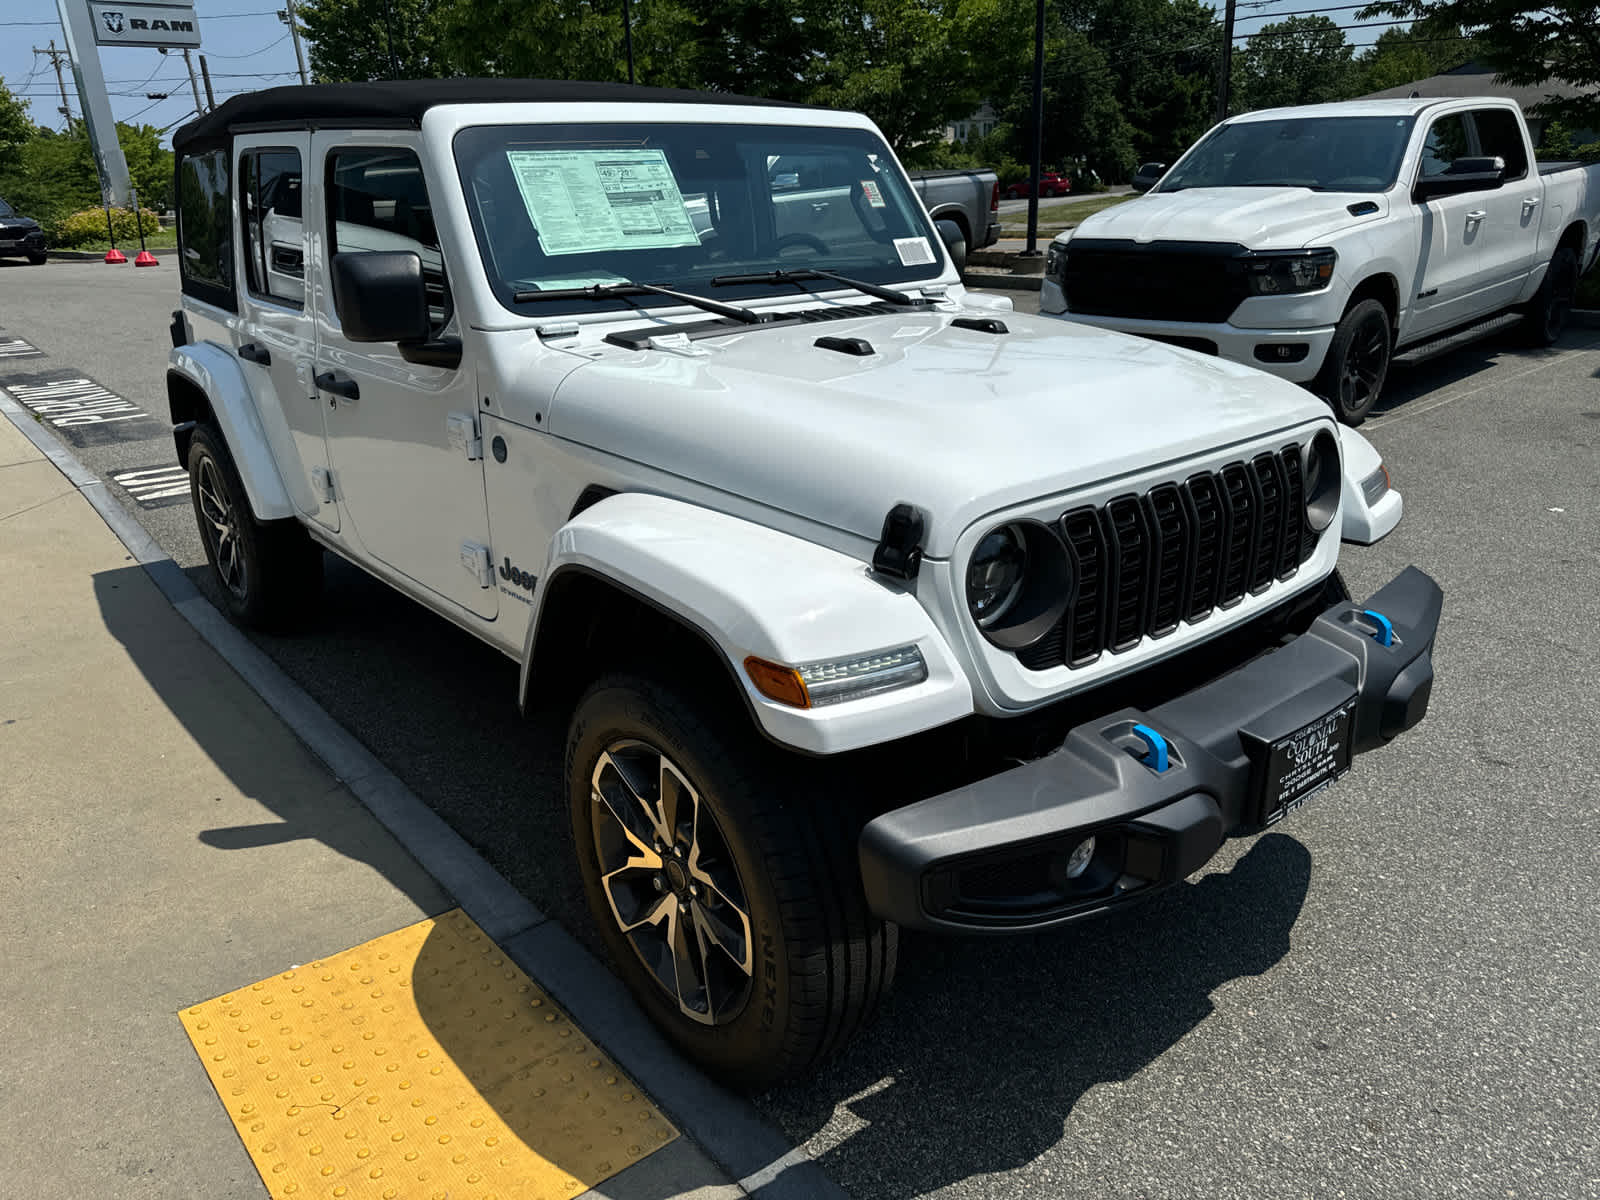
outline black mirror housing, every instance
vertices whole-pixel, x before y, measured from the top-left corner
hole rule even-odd
[[[335,253],[331,262],[331,278],[335,305],[344,334],[353,342],[419,343],[427,341],[431,329],[421,259],[413,251]]]
[[[1474,156],[1455,159],[1446,173],[1418,179],[1414,189],[1413,198],[1419,202],[1434,198],[1495,189],[1504,184],[1506,169],[1504,159],[1497,156]]]

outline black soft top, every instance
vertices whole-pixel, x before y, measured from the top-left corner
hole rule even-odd
[[[173,135],[173,148],[181,153],[199,144],[216,144],[234,132],[259,128],[282,129],[356,125],[416,127],[427,109],[446,104],[529,102],[685,103],[805,107],[789,102],[727,94],[589,81],[488,78],[457,78],[324,84],[278,87],[237,95],[205,115],[180,127]]]

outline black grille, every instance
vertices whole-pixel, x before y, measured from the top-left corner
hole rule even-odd
[[[1145,244],[1111,239],[1075,239],[1069,243],[1061,281],[1069,312],[1140,319],[1224,323],[1248,293],[1243,264],[1246,248],[1235,244],[1163,242]]]
[[[1315,549],[1316,539],[1304,526],[1303,477],[1299,446],[1290,446],[1174,483],[1162,483],[1142,495],[1122,495],[1101,506],[1069,510],[1058,523],[1072,564],[1074,591],[1064,616],[1043,638],[1017,655],[1027,669],[1089,665],[1107,651],[1118,653],[1133,648],[1145,637],[1158,638],[1172,633],[1183,619],[1192,623],[1294,574]]]

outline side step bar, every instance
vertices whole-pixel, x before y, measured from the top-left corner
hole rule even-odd
[[[1414,365],[1520,324],[1524,318],[1520,313],[1507,312],[1463,328],[1426,342],[1410,346],[1393,357],[1393,364]]]

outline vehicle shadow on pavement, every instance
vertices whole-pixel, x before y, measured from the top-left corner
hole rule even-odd
[[[1234,979],[1265,973],[1289,951],[1291,931],[1308,893],[1312,859],[1303,844],[1284,834],[1263,836],[1231,869],[1178,886],[1126,912],[1050,935],[983,941],[906,936],[902,938],[899,980],[878,1021],[818,1078],[770,1094],[791,1117],[784,1132],[800,1143],[836,1119],[839,1105],[860,1127],[818,1157],[834,1177],[877,1183],[862,1199],[916,1197],[974,1175],[1005,1171],[1031,1162],[1062,1142],[1064,1126],[1081,1097],[1095,1085],[1128,1080],[1170,1049],[1214,1011],[1210,992]]]

